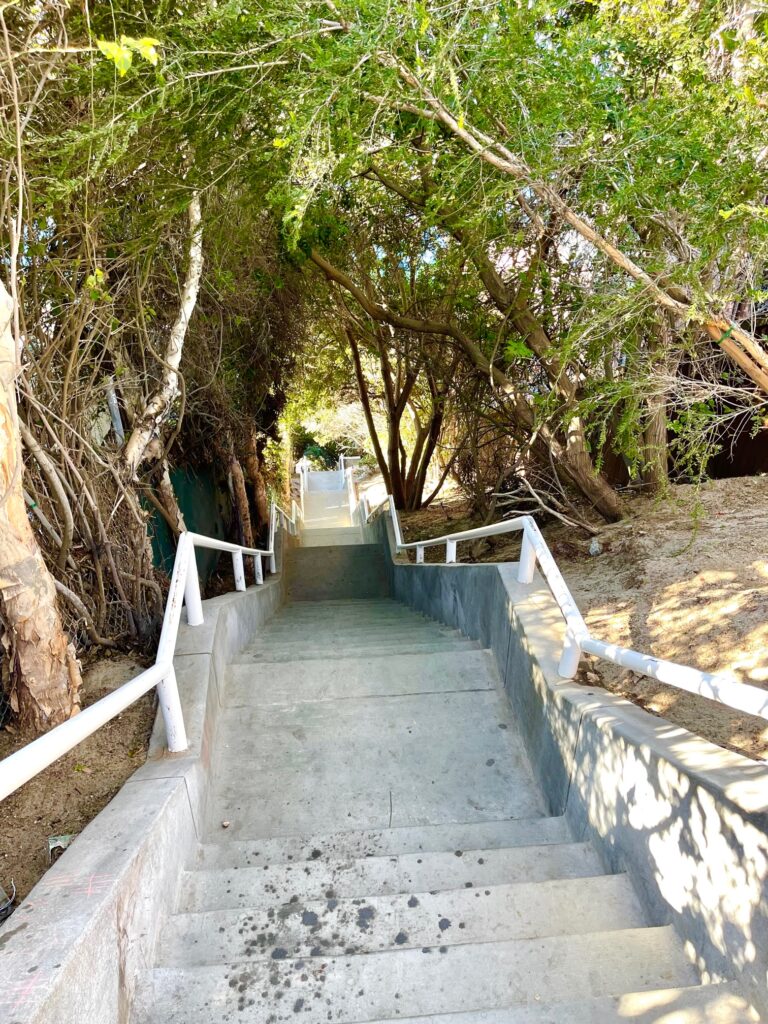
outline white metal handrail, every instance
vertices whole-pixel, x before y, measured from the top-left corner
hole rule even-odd
[[[572,679],[577,671],[582,652],[591,654],[676,688],[699,695],[737,710],[768,719],[768,692],[723,673],[707,673],[694,668],[607,643],[592,636],[535,520],[530,516],[523,516],[487,526],[409,543],[404,542],[394,500],[390,495],[388,501],[398,551],[416,549],[416,564],[424,564],[424,548],[444,545],[446,549],[446,564],[457,563],[456,547],[459,542],[513,532],[523,532],[517,580],[523,584],[532,584],[537,564],[565,619],[566,634],[559,666],[560,676]]]
[[[371,506],[366,492],[362,491],[360,497],[360,501],[359,505],[363,521],[363,525],[367,524],[379,511],[390,503],[391,499],[388,495],[375,505]]]
[[[269,557],[271,573],[276,571],[274,538],[280,514],[285,529],[290,523],[296,531],[296,522],[273,502],[270,519],[269,548],[264,550],[245,547],[191,532],[184,532],[179,537],[158,646],[155,664],[108,695],[0,761],[0,802],[9,795],[120,713],[153,688],[157,687],[159,705],[163,715],[169,752],[180,753],[187,749],[188,743],[173,661],[182,608],[186,604],[188,626],[200,626],[204,620],[195,553],[197,548],[231,552],[236,591],[246,591],[246,582],[243,557],[253,557],[256,585],[263,583],[262,558]]]

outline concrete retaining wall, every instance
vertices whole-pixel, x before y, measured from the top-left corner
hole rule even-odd
[[[393,597],[458,629],[492,650],[506,691],[517,716],[532,766],[553,814],[566,813],[576,836],[592,839],[610,871],[628,871],[654,923],[674,923],[704,980],[740,977],[768,1019],[766,972],[768,968],[768,767],[718,747],[603,690],[562,680],[556,671],[565,631],[559,609],[541,577],[528,587],[516,582],[517,565],[413,565],[390,559]],[[390,519],[380,517],[367,532],[394,551]]]
[[[264,585],[204,602],[205,625],[193,628],[181,625],[174,661],[190,744],[187,753],[167,755],[161,718],[155,725],[148,762],[138,770],[49,871],[0,930],[0,1020],[5,1024],[127,1024],[134,980],[138,970],[153,964],[159,925],[175,901],[177,882],[190,850],[200,837],[209,789],[211,754],[228,662],[275,612],[284,599],[284,579],[273,575]]]

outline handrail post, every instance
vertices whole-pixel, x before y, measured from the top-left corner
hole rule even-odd
[[[446,540],[446,564],[452,564],[457,562],[457,542],[453,540]]]
[[[235,590],[241,592],[246,590],[246,583],[244,567],[243,556],[241,551],[236,551],[232,553],[233,568],[235,583]]]
[[[523,530],[519,565],[518,570],[518,582],[524,584],[528,584],[532,583],[534,576],[536,561],[536,552],[526,524]]]
[[[276,504],[274,501],[271,503],[270,516],[269,543],[270,557],[269,572],[274,575],[277,571],[277,565],[275,553],[276,527]]]
[[[189,543],[189,563],[184,591],[184,597],[186,608],[187,624],[191,626],[198,626],[204,624],[204,619],[194,543]]]
[[[264,581],[263,572],[262,559],[260,555],[253,556],[255,580],[257,585],[263,585]]]
[[[424,555],[425,549],[423,545],[419,545],[416,549],[416,564],[424,564]]]
[[[394,497],[390,494],[388,497],[390,512],[391,517],[395,534],[396,547],[398,552],[403,548],[403,539],[400,527],[399,519]]]
[[[559,675],[564,678],[573,678],[577,672],[582,652],[580,644],[575,634],[571,628],[567,626],[563,649],[558,668]]]
[[[158,701],[163,717],[169,753],[177,753],[186,751],[188,744],[175,670],[171,662],[163,678],[157,685]]]

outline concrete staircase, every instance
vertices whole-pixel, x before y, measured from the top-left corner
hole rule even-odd
[[[294,597],[228,669],[208,823],[179,885],[176,910],[165,922],[154,964],[141,975],[132,1003],[131,1024],[252,1024],[401,1021],[410,1024],[612,1024],[731,1024],[758,1019],[730,986],[701,985],[672,928],[648,922],[626,876],[606,874],[591,846],[570,835],[563,818],[547,817],[489,653],[450,629],[428,620],[387,599],[383,576],[373,596],[349,598],[365,580],[352,552],[369,559],[373,553],[364,547],[293,551]],[[310,583],[299,593],[310,559],[325,583],[321,601],[312,600]]]
[[[350,516],[348,492],[346,488],[342,490],[320,490],[307,492],[304,496],[304,517],[301,536],[303,547],[347,545],[355,545],[363,543],[359,525],[354,525]],[[314,473],[310,476],[321,477],[327,474]],[[327,475],[336,478],[336,473]]]

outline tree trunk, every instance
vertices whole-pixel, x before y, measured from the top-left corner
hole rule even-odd
[[[527,397],[510,378],[492,364],[479,345],[455,324],[401,315],[375,301],[346,274],[323,257],[318,250],[313,249],[309,257],[331,280],[349,292],[368,315],[377,323],[388,323],[401,330],[452,338],[458,343],[478,372],[498,386],[511,405],[515,420],[530,433],[535,433],[534,447],[541,452],[545,463],[550,455],[572,484],[585,495],[605,518],[612,520],[621,518],[623,511],[621,500],[606,480],[596,473],[582,438],[572,437],[570,445],[563,445],[556,435],[545,425],[537,428],[535,413]]]
[[[255,430],[251,432],[245,457],[245,469],[254,491],[255,508],[257,516],[256,527],[257,531],[268,524],[269,518],[267,489],[261,469],[258,441]]]
[[[134,477],[153,438],[157,436],[163,423],[167,420],[179,392],[179,369],[188,325],[196,304],[203,266],[201,209],[199,196],[195,194],[189,206],[190,239],[189,248],[189,263],[178,316],[171,331],[164,357],[164,370],[161,384],[140,414],[136,416],[133,430],[123,452],[123,459],[130,476]]]
[[[361,362],[358,344],[351,331],[347,329],[345,331],[351,350],[359,395],[370,438],[381,474],[384,481],[387,492],[391,494],[391,482],[388,464],[383,452],[375,424],[369,396]]]
[[[243,471],[237,457],[233,455],[230,464],[230,470],[232,478],[234,503],[242,534],[241,542],[244,546],[254,548],[255,544],[251,520],[250,509]]]
[[[165,510],[167,522],[177,536],[187,529],[170,476],[167,459],[164,458],[161,463],[157,477],[156,486],[159,500]]]
[[[0,281],[0,617],[3,627],[2,645],[11,665],[10,703],[23,731],[39,733],[68,719],[79,710],[80,669],[74,649],[63,629],[57,605],[55,583],[46,566],[27,517],[23,492],[23,468],[15,389],[15,381],[18,364],[16,344],[11,326],[13,302]]]

